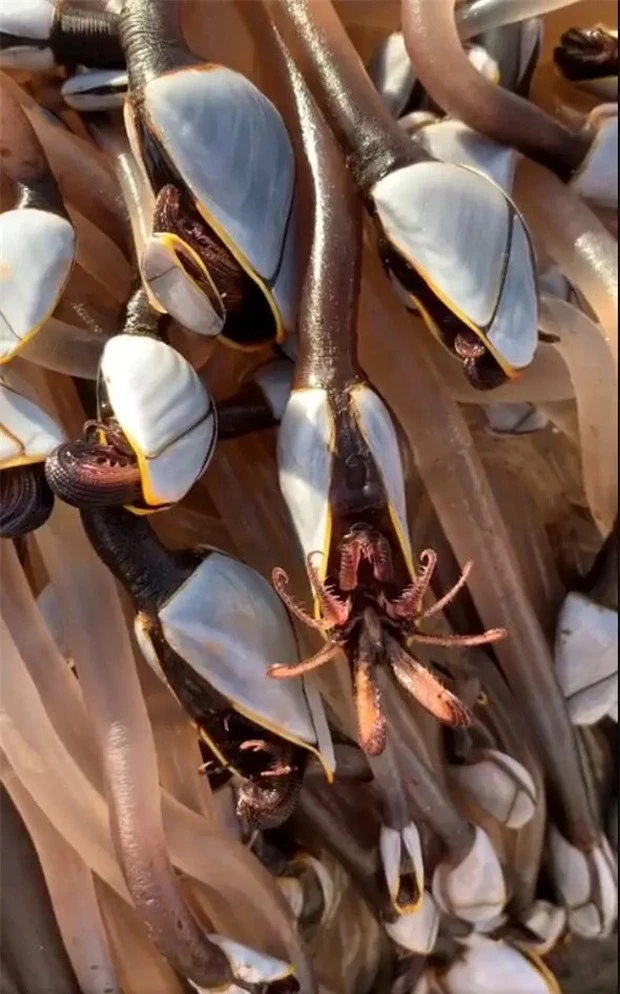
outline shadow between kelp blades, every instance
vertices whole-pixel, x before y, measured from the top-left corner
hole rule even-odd
[[[358,188],[377,228],[379,253],[400,297],[419,308],[429,329],[461,363],[473,387],[489,390],[516,375],[533,360],[538,339],[535,261],[529,236],[518,209],[490,179],[463,166],[435,161],[430,154],[407,139],[378,96],[330,1],[312,3],[308,0],[283,0],[269,5],[273,17],[297,59],[343,149]]]
[[[178,285],[169,275],[182,270],[184,285],[189,277],[202,301],[202,324],[191,329],[209,335],[221,335],[226,343],[248,348],[282,338],[292,323],[295,279],[294,160],[288,133],[276,108],[245,77],[224,67],[200,62],[185,48],[180,27],[180,6],[167,0],[127,0],[120,18],[119,32],[127,62],[130,92],[125,105],[125,122],[132,149],[147,174],[156,197],[154,233],[144,252],[141,267],[150,292],[160,307],[174,315]]]

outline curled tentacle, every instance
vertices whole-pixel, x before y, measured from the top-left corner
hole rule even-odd
[[[54,497],[46,481],[43,464],[32,464],[7,468],[0,471],[0,538],[16,538],[42,526],[52,512]]]
[[[318,568],[312,563],[313,557],[323,554],[316,551],[308,554],[306,561],[307,571],[318,601],[324,626],[330,628],[346,624],[351,611],[351,600],[342,601],[338,596],[332,586],[326,584],[321,580]]]
[[[341,590],[348,591],[354,590],[357,585],[357,574],[361,559],[362,554],[359,542],[348,542],[341,548],[340,561],[339,578],[338,582]]]
[[[420,556],[420,570],[414,583],[405,589],[398,599],[391,603],[386,604],[386,610],[391,617],[400,618],[419,617],[421,607],[435,569],[437,560],[437,556],[433,549],[425,549]]]
[[[457,727],[469,726],[472,721],[471,713],[459,698],[448,690],[434,674],[417,660],[409,655],[394,639],[389,638],[388,643],[389,659],[393,673],[399,683],[418,703],[439,720],[446,724]]]
[[[506,637],[508,632],[503,628],[488,630],[477,635],[465,635],[459,634],[439,635],[414,631],[408,636],[408,641],[450,648],[455,646],[466,647],[471,647],[494,643]]]
[[[418,620],[422,620],[430,617],[442,611],[447,605],[453,601],[457,594],[466,584],[473,567],[473,562],[468,560],[463,568],[461,575],[452,588],[429,608],[420,614]]]
[[[287,587],[288,587],[289,579],[285,571],[281,567],[276,567],[272,572],[272,581],[274,588],[290,612],[302,622],[310,627],[323,631],[323,625],[312,617],[288,592]]]
[[[249,751],[257,753],[261,752],[269,756],[272,764],[269,768],[261,770],[260,777],[279,777],[286,776],[291,773],[293,768],[290,763],[284,762],[282,755],[282,748],[275,743],[262,739],[251,739],[242,743],[239,748],[243,751]]]
[[[458,331],[454,339],[453,347],[456,355],[462,362],[464,372],[472,386],[479,390],[491,390],[505,382],[505,374],[495,362],[488,350],[470,329]]]
[[[141,474],[134,454],[118,448],[116,444],[94,445],[88,442],[77,441],[61,445],[46,459],[45,476],[52,491],[65,502],[78,508],[91,507],[120,506],[143,501]]]

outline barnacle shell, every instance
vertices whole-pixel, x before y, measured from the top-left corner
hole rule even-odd
[[[505,884],[501,866],[490,838],[480,826],[474,826],[474,842],[469,852],[455,868],[440,863],[434,873],[432,884],[433,897],[442,910],[474,924],[493,918],[501,912],[506,900]]]
[[[539,899],[535,901],[521,919],[523,923],[538,939],[533,941],[520,940],[520,944],[529,948],[541,955],[548,953],[556,944],[566,927],[567,923],[567,910],[546,900]]]
[[[469,937],[465,947],[446,972],[439,975],[440,990],[446,994],[518,994],[560,994],[557,982],[538,958],[524,953],[506,942],[493,940],[476,934]]]
[[[617,705],[618,695],[618,614],[579,593],[572,592],[567,595],[559,614],[556,632],[555,659],[558,680],[562,689],[572,721],[577,725],[589,725],[596,722]]]
[[[450,773],[462,789],[469,793],[482,808],[508,828],[518,829],[528,822],[534,813],[536,802],[536,788],[531,776],[522,764],[506,754],[493,749],[484,749],[474,763],[450,766]]]
[[[554,882],[568,910],[568,924],[571,931],[585,938],[599,938],[609,934],[617,915],[617,863],[606,838],[602,836],[598,846],[589,852],[585,852],[575,847],[552,825],[550,829],[549,840],[550,859]]]
[[[392,922],[384,922],[385,931],[395,943],[412,952],[422,955],[430,953],[434,947],[437,937],[440,921],[440,912],[433,898],[429,892],[424,889],[421,901],[415,911],[401,915]]]

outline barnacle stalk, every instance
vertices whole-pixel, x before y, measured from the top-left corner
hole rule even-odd
[[[452,0],[439,0],[431,5],[421,0],[403,0],[402,9],[403,29],[407,50],[424,87],[441,108],[474,129],[503,144],[514,146],[525,154],[550,167],[567,177],[581,165],[590,146],[590,135],[573,132],[533,104],[491,83],[471,65],[465,54],[456,28]],[[444,71],[447,64],[451,67],[449,75]]]
[[[59,599],[62,604],[72,597],[72,589],[88,576],[91,590],[97,576],[98,597],[90,603],[95,612],[103,611],[116,618],[113,628],[115,642],[116,680],[104,687],[97,686],[97,713],[92,715],[101,750],[105,777],[109,794],[113,836],[134,903],[140,909],[152,939],[181,973],[208,987],[230,981],[231,973],[225,956],[201,931],[184,904],[167,854],[158,799],[157,775],[152,738],[129,643],[112,580],[98,564],[86,541],[76,528],[72,537],[74,569],[57,577]],[[93,646],[86,647],[88,622],[83,614],[79,625],[71,626],[68,633],[76,659],[89,657],[95,666],[100,666],[93,654]],[[82,671],[79,676],[87,694],[94,674]]]

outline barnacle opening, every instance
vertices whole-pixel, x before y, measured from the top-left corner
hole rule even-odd
[[[270,291],[249,275],[197,205],[161,145],[152,138],[139,117],[137,124],[150,175],[159,192],[154,223],[154,231],[169,231],[176,234],[193,248],[208,271],[219,294],[219,301],[214,296],[213,289],[198,268],[185,253],[178,258],[218,312],[224,306],[226,319],[222,333],[222,339],[240,347],[252,348],[274,341],[281,336],[275,306],[268,297]]]
[[[492,390],[507,382],[511,374],[503,369],[484,340],[483,333],[475,331],[461,320],[431,289],[424,279],[406,259],[384,238],[379,238],[379,248],[384,267],[389,276],[391,272],[415,303],[420,307],[426,322],[432,332],[445,348],[462,363],[464,373],[473,387],[479,390]]]

